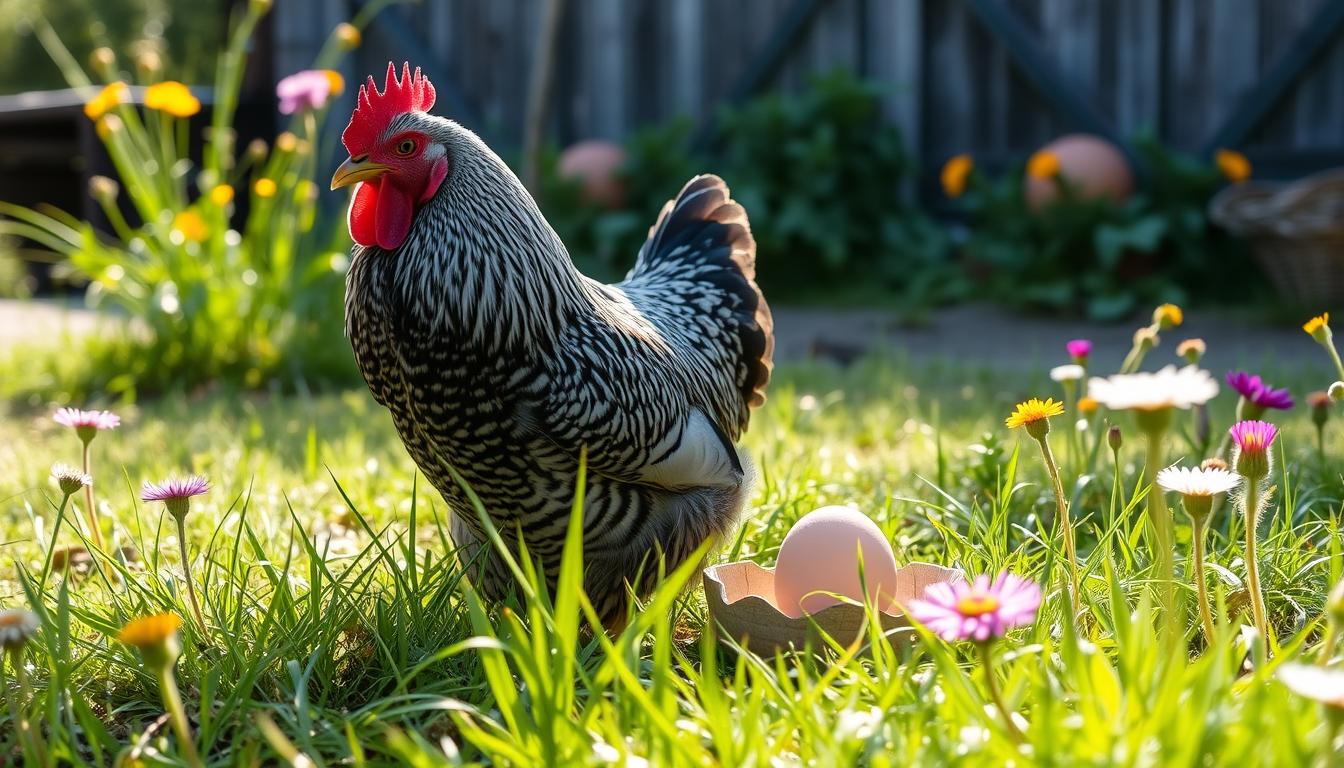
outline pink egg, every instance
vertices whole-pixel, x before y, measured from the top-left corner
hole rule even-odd
[[[867,584],[867,593],[881,607],[888,605],[896,593],[896,563],[891,545],[873,520],[852,507],[828,506],[804,515],[787,534],[781,546],[775,570],[775,605],[782,613],[793,618],[814,613],[841,602],[833,593],[860,602],[864,600],[863,584]],[[860,578],[859,559],[860,550],[863,558],[863,579]]]

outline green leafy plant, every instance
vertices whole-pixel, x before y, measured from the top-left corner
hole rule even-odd
[[[1142,190],[1121,201],[1084,195],[1063,176],[1054,177],[1058,195],[1038,210],[1031,210],[1024,193],[1024,168],[1015,165],[994,180],[977,170],[970,171],[960,202],[971,227],[963,248],[970,272],[979,279],[979,290],[990,298],[1021,308],[1082,313],[1095,320],[1117,320],[1130,314],[1141,304],[1197,298],[1216,299],[1231,295],[1227,277],[1250,265],[1234,241],[1210,225],[1205,210],[1208,200],[1226,181],[1213,165],[1164,147],[1151,135],[1141,135],[1134,144],[1147,174]]]
[[[112,60],[104,58],[99,75],[108,83],[98,91],[49,25],[38,25],[37,33],[73,87],[88,92],[87,116],[94,121],[121,182],[95,176],[89,192],[107,214],[111,234],[54,209],[33,210],[0,202],[0,234],[25,237],[62,255],[73,274],[89,281],[89,302],[116,306],[124,320],[121,332],[92,338],[78,354],[60,350],[62,360],[38,359],[27,380],[32,389],[62,389],[67,396],[98,392],[116,395],[191,386],[223,378],[252,387],[275,381],[286,387],[351,377],[353,370],[341,339],[341,285],[348,244],[343,225],[319,211],[317,178],[326,106],[297,111],[269,148],[259,141],[238,152],[233,123],[249,40],[271,4],[252,1],[240,12],[219,62],[200,159],[191,152],[191,119],[203,106],[184,84],[164,79],[162,72],[139,68],[136,75],[145,85],[142,108],[128,102],[132,91]],[[327,67],[352,46],[351,25],[341,25],[319,55],[316,67]],[[379,4],[369,5],[355,22],[362,25]],[[339,76],[330,71],[332,91],[340,90]],[[71,356],[86,363],[71,370]]]

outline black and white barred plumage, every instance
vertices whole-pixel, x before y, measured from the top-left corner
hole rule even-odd
[[[417,214],[407,240],[395,251],[356,246],[347,282],[347,331],[359,368],[377,400],[389,409],[410,455],[451,506],[453,538],[467,558],[475,556],[485,540],[475,514],[447,467],[456,469],[481,499],[494,525],[512,547],[520,533],[551,575],[557,571],[582,447],[587,447],[589,477],[584,514],[585,589],[603,616],[617,621],[625,610],[627,582],[651,587],[662,557],[669,572],[706,540],[725,534],[735,525],[747,501],[748,479],[733,444],[747,427],[751,408],[762,403],[772,364],[773,335],[770,311],[754,280],[755,247],[746,215],[717,176],[696,176],[662,211],[626,280],[610,287],[583,277],[517,177],[476,135],[443,118],[415,111],[398,117],[386,131],[420,130],[446,148],[450,175]],[[494,597],[508,592],[509,580],[486,551],[474,580]]]

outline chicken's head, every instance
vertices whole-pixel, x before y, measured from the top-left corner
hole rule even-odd
[[[342,135],[342,141],[350,156],[337,170],[331,182],[331,189],[357,184],[347,217],[351,236],[358,244],[392,250],[400,246],[408,235],[417,209],[434,196],[449,173],[448,149],[433,136],[425,113],[435,102],[435,89],[418,67],[412,75],[408,64],[404,64],[399,78],[393,63],[389,63],[383,91],[378,90],[372,77],[359,89],[357,105]]]

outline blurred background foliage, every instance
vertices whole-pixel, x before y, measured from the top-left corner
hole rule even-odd
[[[173,62],[173,73],[185,82],[209,82],[213,77],[217,57],[224,42],[225,10],[223,4],[188,0],[0,0],[0,61],[0,94],[66,87],[66,80],[31,30],[31,20],[40,15],[46,18],[60,33],[63,41],[78,61],[87,61],[90,53],[100,46],[110,47],[122,60],[131,60],[148,45],[162,57]]]

